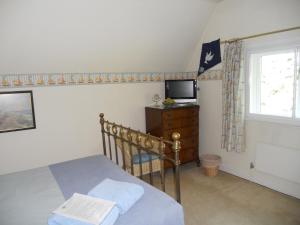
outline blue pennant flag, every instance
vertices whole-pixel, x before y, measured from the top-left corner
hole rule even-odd
[[[211,68],[221,62],[220,40],[220,39],[207,43],[203,43],[202,46],[202,50],[201,55],[199,68],[198,72],[198,76],[203,73],[207,70]]]

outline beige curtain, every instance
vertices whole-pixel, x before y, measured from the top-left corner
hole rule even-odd
[[[243,152],[245,149],[245,123],[244,119],[245,115],[245,107],[244,103],[245,95],[245,89],[244,74],[242,68],[243,63],[242,56],[242,41],[235,41],[237,42],[226,43],[224,48],[223,65],[223,107],[222,130],[222,148],[228,151]]]

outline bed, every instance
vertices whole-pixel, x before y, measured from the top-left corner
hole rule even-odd
[[[183,209],[181,205],[177,203],[174,199],[152,186],[120,169],[119,167],[104,156],[98,155],[60,163],[36,169],[0,176],[0,225],[42,225],[47,224],[47,219],[52,211],[56,208],[75,192],[86,194],[91,189],[105,178],[110,178],[115,180],[131,182],[144,186],[145,193],[141,199],[125,214],[120,216],[115,224],[120,225],[184,225]]]
[[[115,180],[135,183],[144,187],[145,192],[141,199],[126,213],[120,216],[115,225],[184,225],[184,219],[183,208],[177,201],[181,199],[177,195],[176,200],[137,177],[143,177],[143,172],[137,176],[131,175],[126,169],[125,163],[122,167],[110,160],[112,155],[105,154],[73,160],[35,169],[0,176],[0,225],[45,225],[50,214],[55,209],[67,199],[75,192],[85,194],[107,177]],[[154,146],[150,136],[146,136],[144,144],[140,146],[130,138],[130,134],[125,137],[121,134],[120,138],[122,146],[124,146],[124,142],[133,144],[139,151],[143,149],[148,153],[154,154],[151,149]],[[178,168],[176,165],[177,152],[175,151],[174,170],[175,174],[174,179],[178,178]],[[159,151],[157,158],[161,163],[165,161],[163,151]],[[102,134],[109,134],[107,127],[102,126]],[[176,150],[180,148],[178,141],[173,146]],[[107,123],[102,116],[100,121],[101,125]],[[164,179],[163,167],[161,167],[160,174]],[[149,162],[150,170],[149,176],[152,176],[152,167]],[[160,146],[160,150],[164,150],[165,144]],[[106,140],[110,142],[105,136],[101,136]],[[159,139],[161,145],[164,140]],[[111,152],[110,148],[106,151]],[[174,187],[177,191],[180,189]],[[117,143],[115,145],[117,149]]]

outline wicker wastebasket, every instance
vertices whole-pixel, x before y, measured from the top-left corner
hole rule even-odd
[[[209,154],[205,154],[200,157],[201,163],[204,169],[204,174],[207,176],[212,177],[217,175],[218,173],[218,169],[221,161],[221,157],[217,155]]]

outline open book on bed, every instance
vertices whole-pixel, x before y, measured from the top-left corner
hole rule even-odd
[[[65,202],[59,207],[53,211],[53,213],[81,221],[91,224],[96,225],[100,224],[104,219],[110,212],[115,205],[114,202],[101,199],[82,194],[74,193],[70,199]]]

